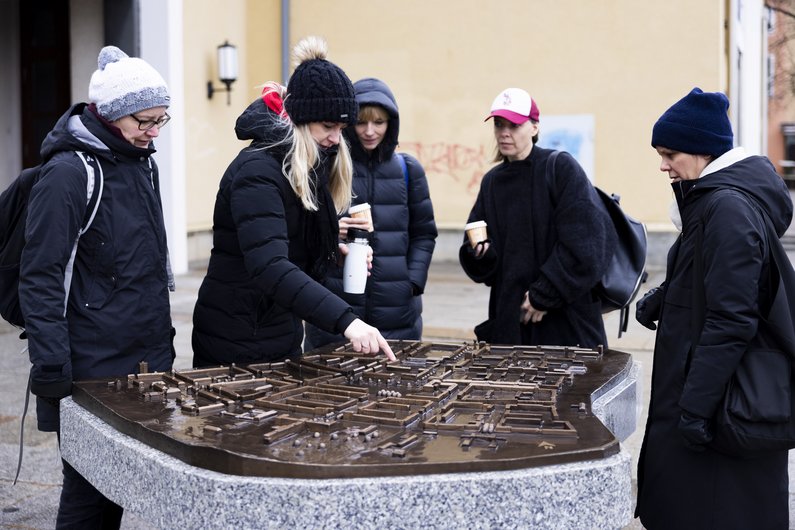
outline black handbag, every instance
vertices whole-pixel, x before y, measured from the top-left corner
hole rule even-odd
[[[766,237],[770,254],[770,274],[772,302],[766,317],[760,318],[757,334],[750,343],[728,385],[714,419],[714,439],[709,445],[712,449],[733,457],[750,458],[795,448],[795,397],[792,366],[795,359],[795,271],[767,215],[753,200],[740,190],[736,189],[760,212],[766,227]],[[703,282],[703,259],[701,252],[703,226],[696,230],[693,288],[694,336],[692,349],[696,346],[705,316],[705,302]]]

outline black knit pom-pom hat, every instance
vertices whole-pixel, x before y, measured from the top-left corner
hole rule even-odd
[[[355,125],[357,121],[358,108],[352,83],[343,70],[326,59],[326,46],[322,39],[310,37],[302,41],[296,47],[299,63],[287,84],[287,95],[284,101],[285,110],[294,124],[301,124],[315,122],[331,122]]]

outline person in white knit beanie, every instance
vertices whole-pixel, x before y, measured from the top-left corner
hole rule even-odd
[[[170,106],[170,98],[166,82],[156,70],[144,60],[136,57],[130,57],[116,46],[105,46],[98,55],[98,68],[92,75],[89,86],[89,101],[95,104],[99,115],[112,122],[125,116],[134,114],[140,111],[161,106],[166,107]]]
[[[171,102],[164,78],[143,59],[130,57],[116,46],[106,46],[98,54],[98,68],[90,78],[89,101],[74,104],[61,117],[41,145],[42,166],[28,199],[25,226],[25,244],[20,261],[19,298],[31,363],[30,390],[36,397],[38,430],[60,433],[60,399],[72,394],[73,382],[138,372],[143,361],[153,371],[171,370],[174,354],[169,292],[173,287],[159,184],[160,173],[153,156],[157,137],[170,118],[166,112]],[[64,459],[62,485],[56,528],[120,528],[123,508],[106,497]],[[98,469],[108,464],[98,461],[94,464]]]

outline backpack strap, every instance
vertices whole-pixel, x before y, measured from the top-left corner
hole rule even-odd
[[[24,436],[24,426],[29,404],[31,381],[31,375],[29,375],[25,396],[25,400],[20,427],[19,449],[18,456],[18,463],[14,479],[12,485],[16,485],[21,469],[23,458]]]
[[[87,209],[78,237],[87,231],[94,219],[98,210],[100,199],[104,186],[104,174],[98,160],[95,156],[79,151],[74,152],[83,163],[87,174]]]
[[[397,153],[397,157],[401,166],[404,176],[407,190],[409,186],[409,174],[407,164],[405,158],[402,153]]]
[[[556,175],[555,168],[555,163],[560,151],[554,150],[550,154],[547,160],[545,171],[545,179],[549,190],[550,200],[554,209],[557,205],[557,197],[555,194],[556,189],[555,186],[555,179]]]
[[[104,174],[97,158],[93,155],[78,151],[74,152],[82,162],[86,170],[87,178],[87,206],[82,225],[77,234],[69,260],[66,264],[64,278],[64,304],[63,315],[66,315],[75,259],[80,237],[87,231],[94,219],[98,210],[100,200],[104,186]]]

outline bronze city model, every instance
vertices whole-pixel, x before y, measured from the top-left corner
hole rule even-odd
[[[389,341],[399,360],[393,363],[355,353],[349,344],[319,348],[295,361],[150,373],[141,365],[141,373],[117,379],[76,383],[73,400],[120,431],[194,466],[234,475],[305,478],[338,478],[504,470],[609,457],[619,452],[619,441],[591,412],[591,398],[627,373],[632,362],[628,353],[552,346],[495,346],[483,343],[441,343]]]

